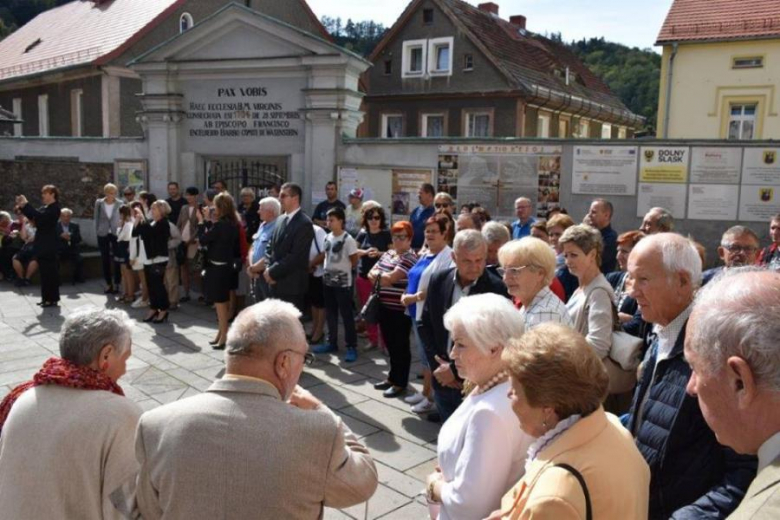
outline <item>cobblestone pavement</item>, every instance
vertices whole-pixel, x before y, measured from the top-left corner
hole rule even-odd
[[[160,325],[141,323],[147,309],[132,309],[103,294],[101,284],[95,280],[78,286],[63,285],[61,306],[57,309],[42,309],[35,305],[39,299],[39,286],[17,289],[7,282],[0,283],[0,399],[16,384],[29,380],[47,358],[59,352],[58,339],[61,326],[68,313],[85,305],[125,309],[137,322],[133,332],[133,353],[128,362],[128,373],[119,381],[127,395],[146,410],[200,393],[223,374],[223,353],[212,351],[207,342],[217,333],[215,311],[201,304],[187,303],[172,313],[169,323]],[[401,399],[385,399],[371,386],[386,374],[388,361],[378,350],[361,354],[357,362],[348,366],[333,356],[319,356],[313,366],[306,368],[300,383],[340,415],[371,451],[379,471],[380,486],[366,508],[365,504],[342,510],[326,509],[324,519],[401,519],[408,520],[429,518],[422,492],[426,475],[432,471],[435,463],[438,426],[417,417]],[[412,380],[420,367],[415,353]]]

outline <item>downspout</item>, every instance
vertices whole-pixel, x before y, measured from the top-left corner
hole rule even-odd
[[[674,61],[678,50],[678,44],[676,41],[672,46],[672,51],[669,60],[666,90],[664,124],[663,138],[667,140],[669,132],[671,97]]]

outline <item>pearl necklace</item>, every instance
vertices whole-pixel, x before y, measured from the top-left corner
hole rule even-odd
[[[472,395],[476,396],[481,395],[487,392],[497,385],[502,383],[507,380],[509,376],[507,370],[502,370],[492,377],[488,382],[483,385],[480,385],[473,390]]]

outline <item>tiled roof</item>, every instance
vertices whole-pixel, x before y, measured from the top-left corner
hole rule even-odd
[[[751,39],[773,37],[780,37],[780,0],[675,0],[657,38],[657,43],[714,40]]]
[[[502,66],[507,70],[518,87],[527,87],[529,83],[571,94],[616,108],[627,110],[619,98],[612,93],[608,86],[580,61],[578,57],[563,45],[542,36],[523,30],[503,19],[478,9],[462,0],[441,0],[485,47]],[[582,83],[576,81],[566,85],[565,78],[556,76],[554,70],[564,71],[566,67],[576,74]]]
[[[0,81],[61,68],[92,63],[117,49],[168,9],[178,4],[182,0],[116,0],[100,3],[89,0],[76,0],[69,3],[42,13],[0,42]]]

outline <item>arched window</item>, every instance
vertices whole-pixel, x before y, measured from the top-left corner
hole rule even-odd
[[[194,23],[192,16],[188,13],[183,13],[180,18],[180,32],[182,33],[193,27]]]

